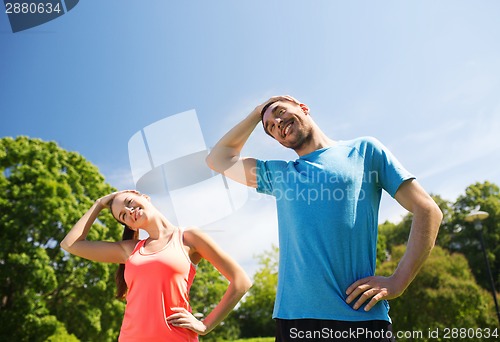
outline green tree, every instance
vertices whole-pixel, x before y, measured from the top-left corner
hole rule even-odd
[[[477,284],[472,274],[465,257],[460,254],[452,254],[443,248],[436,246],[417,276],[402,296],[391,301],[390,315],[394,320],[393,327],[394,331],[423,331],[425,337],[429,329],[440,328],[441,332],[446,328],[457,327],[478,328],[495,327],[495,318],[491,296]],[[377,269],[377,274],[384,275],[391,275],[404,253],[406,247],[402,245],[394,247],[391,253],[391,260],[384,263]]]
[[[224,294],[228,286],[228,281],[222,276],[218,270],[205,260],[203,260],[198,264],[196,276],[190,291],[190,300],[193,314],[199,314],[205,317],[214,309]],[[238,322],[234,314],[230,314],[224,321],[211,332],[204,336],[200,336],[200,341],[208,342],[209,341],[219,341],[224,340],[231,341],[237,339],[240,333]]]
[[[453,230],[452,224],[454,213],[453,203],[444,199],[437,195],[434,195],[433,198],[436,202],[441,210],[443,214],[443,218],[441,224],[436,241],[436,244],[444,248],[451,249],[449,248],[451,241],[451,237],[454,233],[454,228]]]
[[[392,248],[399,245],[406,244],[410,233],[413,217],[413,213],[406,213],[400,222],[394,223],[387,221],[379,225],[379,241],[377,253],[377,260],[380,261],[380,257],[384,257],[381,250],[385,247],[385,251],[388,255]],[[432,195],[432,197],[438,205],[443,213],[443,223],[440,229],[437,240],[437,244],[441,246],[445,246],[449,244],[450,240],[450,235],[447,228],[452,220],[453,214],[453,209],[450,203],[442,198],[438,195]],[[381,244],[380,241],[381,237],[383,239]]]
[[[394,236],[396,233],[399,226],[386,220],[383,224],[379,224],[378,229],[377,252],[377,265],[379,265],[390,257],[389,253],[391,249],[395,244],[395,240]]]
[[[458,197],[453,206],[454,213],[451,220],[444,226],[449,235],[446,247],[452,251],[456,251],[464,254],[468,260],[471,268],[479,284],[485,288],[490,289],[489,277],[480,244],[479,232],[474,229],[474,225],[465,221],[465,216],[479,205],[480,209],[489,213],[489,217],[483,221],[483,234],[488,258],[495,284],[497,292],[500,288],[500,188],[495,184],[488,182],[472,184],[465,190],[465,194]]]
[[[240,319],[241,337],[257,337],[274,336],[275,330],[275,324],[272,319],[272,315],[276,293],[278,275],[278,247],[272,246],[271,250],[259,255],[258,259],[260,267],[253,277],[253,285],[237,312]]]
[[[116,265],[91,262],[68,254],[61,250],[59,243],[67,232],[92,204],[94,200],[114,190],[106,183],[97,168],[77,153],[65,151],[54,143],[26,137],[0,139],[0,277],[0,339],[7,341],[22,341],[71,340],[73,334],[83,341],[107,341],[116,340],[123,313],[124,303],[114,299],[114,275]],[[117,240],[121,238],[122,228],[106,210],[93,226],[89,235],[90,239]]]

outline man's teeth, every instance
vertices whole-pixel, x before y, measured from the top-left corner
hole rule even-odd
[[[288,133],[291,126],[291,122],[285,129],[284,133],[285,137]]]

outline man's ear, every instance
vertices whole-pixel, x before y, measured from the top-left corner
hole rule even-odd
[[[302,103],[299,104],[299,105],[304,113],[307,115],[309,114],[309,107],[306,105]]]

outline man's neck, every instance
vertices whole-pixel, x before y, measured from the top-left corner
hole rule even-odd
[[[316,127],[315,131],[310,140],[302,144],[300,148],[295,149],[295,151],[298,155],[300,157],[320,149],[333,146],[337,143],[335,141],[327,137],[320,129]]]

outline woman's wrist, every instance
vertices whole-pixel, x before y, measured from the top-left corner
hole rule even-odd
[[[207,324],[205,324],[204,320],[200,320],[199,322],[201,323],[201,328],[199,334],[200,335],[204,336],[204,335],[208,334],[211,330],[209,330]]]
[[[95,203],[96,207],[100,210],[102,210],[108,207],[107,206],[107,205],[103,203],[102,198],[100,198],[95,201]]]

